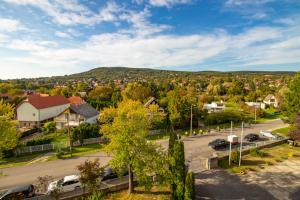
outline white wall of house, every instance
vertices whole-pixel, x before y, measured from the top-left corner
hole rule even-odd
[[[65,110],[70,107],[70,104],[65,104],[63,105],[55,106],[47,108],[41,109],[40,112],[40,116],[39,120],[42,121],[52,118],[56,117],[57,116]]]
[[[245,102],[247,105],[252,107],[255,106],[256,108],[265,109],[266,105],[265,103],[257,102]]]
[[[39,110],[37,109],[29,103],[28,102],[24,102],[24,103],[17,107],[17,120],[20,121],[37,122],[39,121]]]
[[[87,119],[86,118],[85,122],[91,124],[96,124],[97,123],[98,115],[95,116]]]

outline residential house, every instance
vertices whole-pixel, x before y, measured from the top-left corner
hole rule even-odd
[[[70,105],[69,100],[62,96],[47,96],[33,95],[29,95],[26,99],[19,104],[16,109],[17,113],[17,119],[21,128],[25,127],[26,128],[34,128],[41,127],[44,122],[49,121],[68,108]]]
[[[278,101],[276,97],[274,96],[276,95],[270,94],[267,96],[266,96],[263,102],[268,105],[271,106],[275,107],[276,109],[278,106]]]
[[[221,112],[225,110],[225,105],[223,101],[219,102],[213,102],[209,104],[208,103],[204,104],[203,109],[206,109],[208,112],[209,113]]]
[[[59,130],[60,129],[67,126],[74,127],[78,126],[82,123],[86,123],[93,124],[97,123],[98,115],[99,117],[99,112],[90,105],[82,100],[80,97],[71,97],[70,99],[69,97],[70,106],[58,115],[54,120],[56,122],[56,126]]]
[[[256,107],[256,109],[265,109],[266,105],[265,103],[261,102],[245,102],[247,106],[248,105],[250,107]]]
[[[151,105],[155,104],[159,105],[156,98],[155,97],[151,97],[144,105],[145,108],[147,108]],[[159,110],[160,112],[164,112],[164,108],[160,107]]]

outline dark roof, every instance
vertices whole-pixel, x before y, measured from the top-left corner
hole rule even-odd
[[[71,104],[70,109],[74,112],[83,116],[86,118],[94,117],[95,116],[99,114],[99,112],[97,110],[87,103],[83,103],[85,104],[81,104],[77,105]]]
[[[46,96],[46,97],[38,95],[31,95],[23,102],[27,102],[34,106],[34,107],[38,109],[42,109],[57,106],[67,104],[69,104],[69,100],[62,96]]]
[[[144,104],[145,109],[146,108],[150,106],[153,102],[156,102],[156,98],[155,97],[151,97],[151,99]]]

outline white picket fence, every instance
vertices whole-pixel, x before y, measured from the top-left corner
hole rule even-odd
[[[61,142],[63,143],[55,144],[45,144],[41,145],[29,146],[20,147],[14,150],[14,154],[17,155],[25,154],[29,153],[29,154],[37,152],[49,151],[53,151],[53,150],[62,148],[67,147],[69,146],[69,142]],[[84,139],[82,144],[81,145],[79,141],[74,142],[73,145],[74,146],[78,146],[92,144],[103,143],[107,141],[107,139],[100,137],[96,137],[98,138],[94,138]]]

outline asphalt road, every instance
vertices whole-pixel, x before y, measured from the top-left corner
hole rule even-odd
[[[48,175],[58,179],[64,176],[72,174],[77,173],[76,166],[82,163],[87,159],[92,159],[99,158],[102,165],[104,165],[108,163],[110,159],[108,155],[102,152],[101,152],[87,156],[79,157],[71,159],[63,160],[58,160],[16,167],[0,169],[0,171],[5,175],[0,177],[0,191],[16,185],[30,183],[34,183],[37,179],[37,177],[42,176]],[[203,170],[197,162],[199,162],[199,158],[212,156],[215,151],[206,145],[211,141],[218,138],[222,138],[226,139],[230,132],[229,130],[218,132],[213,132],[208,135],[188,137],[183,139],[185,145],[185,149],[186,159],[189,164],[191,170],[195,171],[195,172]],[[250,133],[257,133],[261,130],[268,130],[280,128],[286,126],[281,120],[273,120],[260,124],[254,125],[250,128],[243,129],[245,134]],[[162,141],[157,141],[160,145],[167,147],[168,143],[167,139]],[[241,131],[240,127],[234,129],[234,134],[239,135]]]

